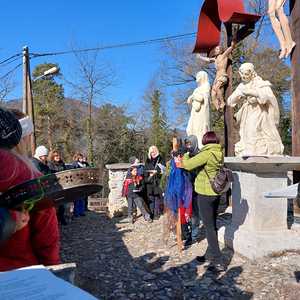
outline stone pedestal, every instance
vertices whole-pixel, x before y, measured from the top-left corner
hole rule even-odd
[[[124,215],[125,211],[127,211],[127,203],[126,199],[122,196],[122,190],[123,182],[126,176],[128,168],[130,167],[130,163],[117,163],[119,164],[114,164],[106,165],[106,167],[109,171],[109,187],[110,191],[108,199],[108,209],[110,216],[119,216]]]
[[[232,189],[232,220],[230,225],[221,228],[219,232],[219,239],[228,246],[248,258],[253,259],[267,255],[273,252],[281,251],[291,249],[300,249],[300,229],[293,227],[288,230],[287,223],[287,199],[275,198],[265,198],[263,194],[273,190],[287,187],[288,181],[287,171],[299,168],[300,164],[300,157],[271,157],[267,158],[259,157],[252,157],[245,159],[234,157],[226,157],[225,162],[226,166],[234,171],[234,181]]]

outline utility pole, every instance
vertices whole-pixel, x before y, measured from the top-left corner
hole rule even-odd
[[[33,132],[31,136],[31,154],[33,155],[35,151],[36,146],[35,131],[34,108],[33,103],[32,86],[30,70],[29,50],[27,46],[26,46],[24,47],[23,48],[23,112],[30,117],[33,123]]]

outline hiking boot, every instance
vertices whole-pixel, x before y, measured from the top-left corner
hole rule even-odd
[[[150,215],[148,214],[147,214],[144,216],[144,220],[149,223],[152,223],[153,221]]]
[[[201,263],[205,263],[207,260],[205,256],[205,255],[201,256],[196,256],[196,258],[197,262]]]
[[[226,268],[220,263],[212,263],[212,264],[208,266],[207,270],[212,272],[217,273],[225,272],[226,270]]]
[[[190,237],[186,239],[184,243],[184,247],[187,248],[193,244],[192,238]]]

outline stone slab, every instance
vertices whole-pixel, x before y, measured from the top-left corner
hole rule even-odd
[[[246,158],[238,157],[225,157],[224,162],[225,160],[225,165],[229,168],[234,171],[239,171],[261,173],[280,173],[289,171],[294,170],[300,170],[300,157],[278,156],[262,157],[254,156],[252,157],[244,157]]]
[[[114,164],[108,164],[104,167],[106,167],[106,169],[111,170],[125,170],[130,169],[128,168],[132,165],[129,163],[116,163]]]
[[[231,248],[235,251],[248,258],[253,260],[265,256],[270,255],[273,253],[279,252],[287,250],[300,250],[300,228],[293,226],[291,230],[286,229],[283,231],[261,231],[261,232],[245,230],[243,229],[235,228],[231,226],[220,228],[219,233],[219,238],[220,242]]]

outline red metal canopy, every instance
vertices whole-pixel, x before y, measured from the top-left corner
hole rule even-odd
[[[244,9],[243,0],[205,0],[203,5],[201,9],[198,26],[197,38],[195,47],[193,52],[196,53],[204,52],[208,52],[215,46],[219,45],[220,41],[221,27],[222,23],[232,23],[244,25],[254,25],[259,20],[260,16],[246,13]]]

